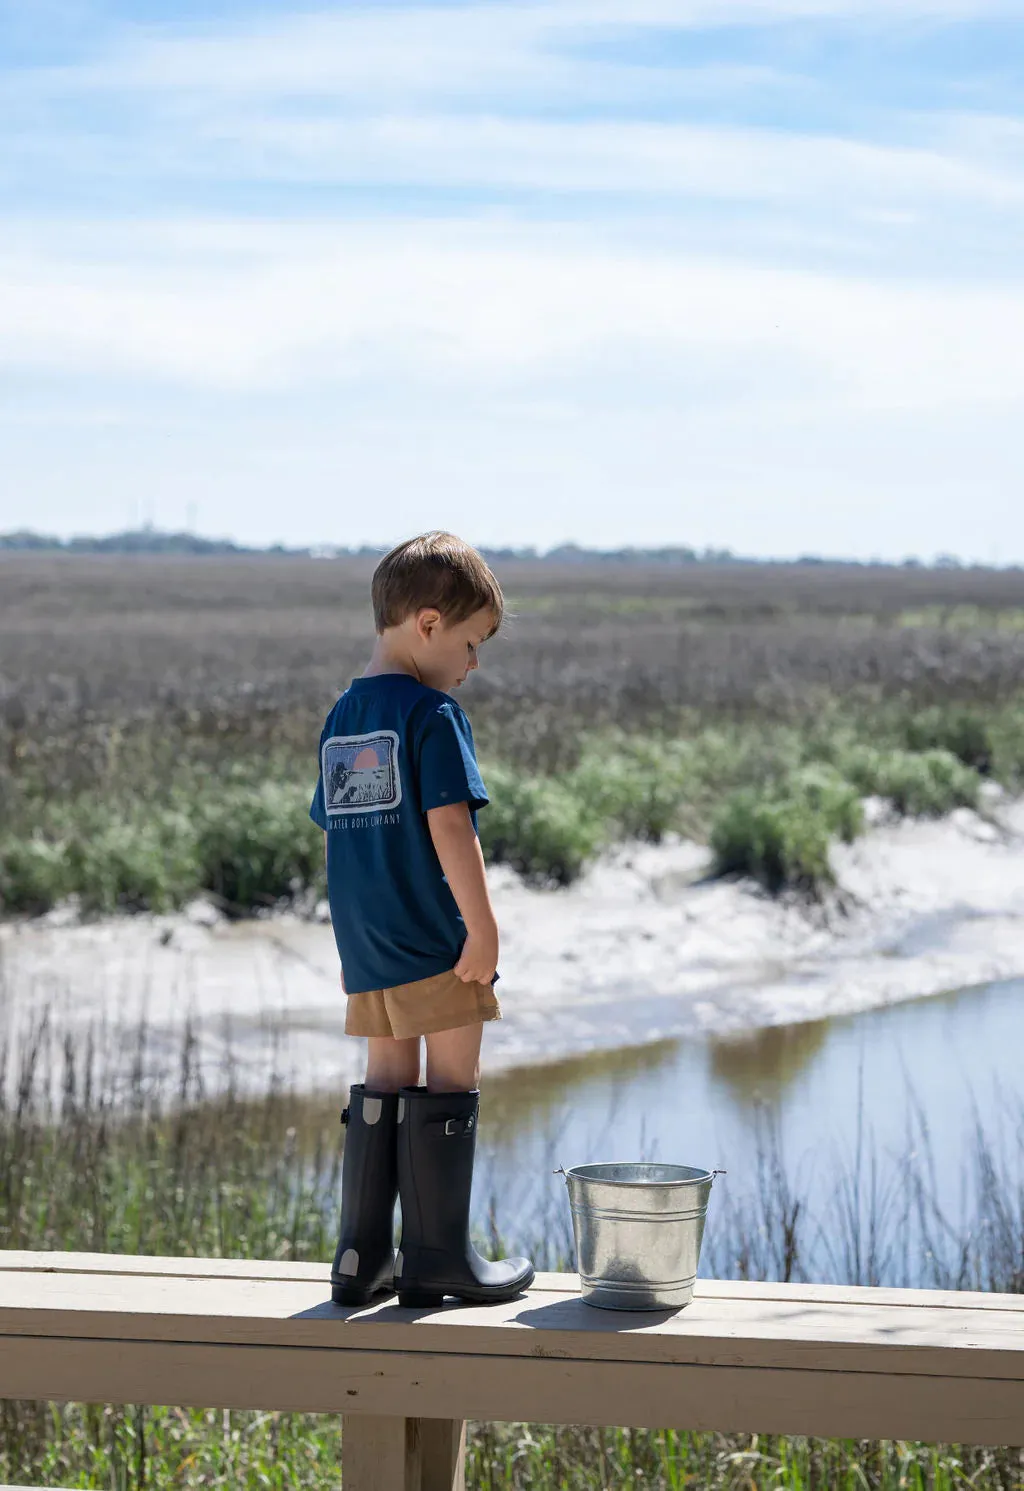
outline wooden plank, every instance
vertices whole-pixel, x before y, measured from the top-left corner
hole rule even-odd
[[[342,1467],[344,1491],[422,1491],[420,1426],[416,1420],[390,1416],[358,1416],[344,1415],[342,1431]]]
[[[327,1262],[312,1263],[11,1250],[0,1250],[0,1273],[87,1274],[114,1276],[142,1275],[157,1278],[224,1279],[325,1284],[330,1270]],[[1017,1294],[770,1282],[697,1279],[696,1300],[741,1299],[785,1300],[795,1303],[821,1303],[854,1306],[865,1303],[900,1305],[907,1308],[984,1309],[1019,1313],[1024,1306],[1024,1297]],[[572,1273],[538,1272],[531,1293],[579,1295],[579,1276]]]
[[[403,1475],[435,1476],[442,1491],[459,1486],[461,1420],[468,1418],[635,1425],[1016,1444],[1024,1439],[1024,1298],[1007,1296],[706,1282],[689,1310],[673,1315],[626,1315],[589,1309],[574,1295],[572,1276],[542,1276],[527,1297],[503,1305],[409,1312],[390,1302],[365,1311],[340,1311],[328,1301],[324,1266],[116,1258],[108,1255],[10,1254],[0,1258],[0,1396],[341,1412],[349,1419],[422,1420],[403,1437]]]
[[[888,1373],[795,1369],[762,1369],[700,1364],[633,1363],[627,1371],[617,1362],[546,1358],[410,1355],[400,1352],[338,1352],[315,1348],[256,1347],[166,1342],[121,1342],[25,1337],[0,1354],[0,1396],[74,1401],[125,1402],[389,1416],[399,1404],[409,1417],[661,1427],[1000,1445],[1024,1444],[1024,1395],[1018,1382],[948,1375],[941,1378],[905,1374],[896,1385]]]
[[[708,1300],[735,1298],[766,1300],[788,1300],[793,1302],[856,1307],[863,1304],[894,1305],[904,1308],[981,1309],[1019,1313],[1022,1307],[1022,1295],[991,1292],[888,1288],[871,1286],[850,1286],[752,1281],[724,1281],[698,1278],[695,1291],[697,1298]],[[551,1279],[579,1277],[570,1275],[546,1275]]]
[[[0,1280],[4,1273],[89,1274],[112,1276],[142,1275],[155,1278],[228,1279],[250,1282],[263,1280],[324,1285],[329,1273],[328,1263],[308,1263],[53,1252],[38,1251],[0,1250]],[[746,1300],[784,1300],[791,1303],[816,1303],[842,1305],[893,1304],[908,1308],[979,1309],[1019,1314],[1024,1307],[1024,1296],[986,1292],[907,1289],[791,1283],[697,1279],[695,1300],[741,1299]],[[575,1273],[538,1273],[531,1293],[579,1296],[579,1277]]]
[[[125,1275],[9,1274],[0,1275],[0,1352],[6,1337],[43,1337],[316,1347],[341,1353],[370,1350],[484,1356],[556,1356],[568,1359],[776,1367],[1024,1380],[1024,1297],[1009,1297],[1006,1310],[950,1310],[925,1303],[878,1305],[868,1295],[855,1306],[752,1295],[698,1300],[676,1315],[628,1315],[591,1309],[574,1296],[534,1289],[524,1298],[492,1307],[454,1306],[430,1312],[409,1312],[390,1302],[365,1311],[344,1311],[330,1304],[324,1284]]]
[[[330,1262],[289,1262],[242,1260],[227,1258],[196,1258],[117,1254],[100,1254],[51,1251],[0,1250],[0,1273],[82,1274],[91,1275],[139,1275],[159,1277],[211,1278],[310,1282],[322,1282],[329,1277]]]

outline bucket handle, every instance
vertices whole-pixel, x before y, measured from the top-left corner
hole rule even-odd
[[[551,1173],[555,1175],[561,1175],[566,1183],[568,1178],[564,1166],[560,1165]],[[711,1171],[712,1182],[720,1175],[728,1175],[728,1170],[717,1168]]]

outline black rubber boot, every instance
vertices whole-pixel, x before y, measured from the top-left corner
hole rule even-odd
[[[351,1087],[349,1107],[341,1115],[347,1130],[343,1164],[341,1226],[331,1277],[333,1302],[342,1305],[366,1305],[375,1295],[393,1292],[394,1246],[394,1210],[397,1194],[396,1125],[398,1094],[369,1091],[361,1084]]]
[[[398,1169],[402,1216],[401,1244],[395,1266],[395,1284],[402,1307],[438,1307],[446,1295],[480,1303],[498,1303],[512,1298],[532,1284],[535,1270],[529,1260],[521,1257],[491,1263],[479,1255],[469,1240],[469,1216],[479,1103],[479,1092],[429,1094],[424,1088],[403,1088],[398,1098]]]

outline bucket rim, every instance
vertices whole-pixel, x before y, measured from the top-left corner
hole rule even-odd
[[[676,1165],[670,1162],[621,1160],[619,1161],[589,1162],[583,1165],[567,1167],[564,1171],[566,1181],[573,1177],[599,1184],[624,1188],[634,1188],[639,1185],[665,1187],[683,1187],[694,1186],[714,1181],[715,1172],[695,1166]],[[586,1171],[621,1166],[685,1170],[694,1171],[692,1175],[684,1178],[656,1180],[622,1180],[601,1176],[587,1175]]]

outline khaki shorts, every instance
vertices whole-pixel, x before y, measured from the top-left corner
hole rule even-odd
[[[407,1039],[502,1018],[500,1006],[491,985],[464,982],[450,971],[404,985],[348,995],[345,1031],[352,1036]]]

